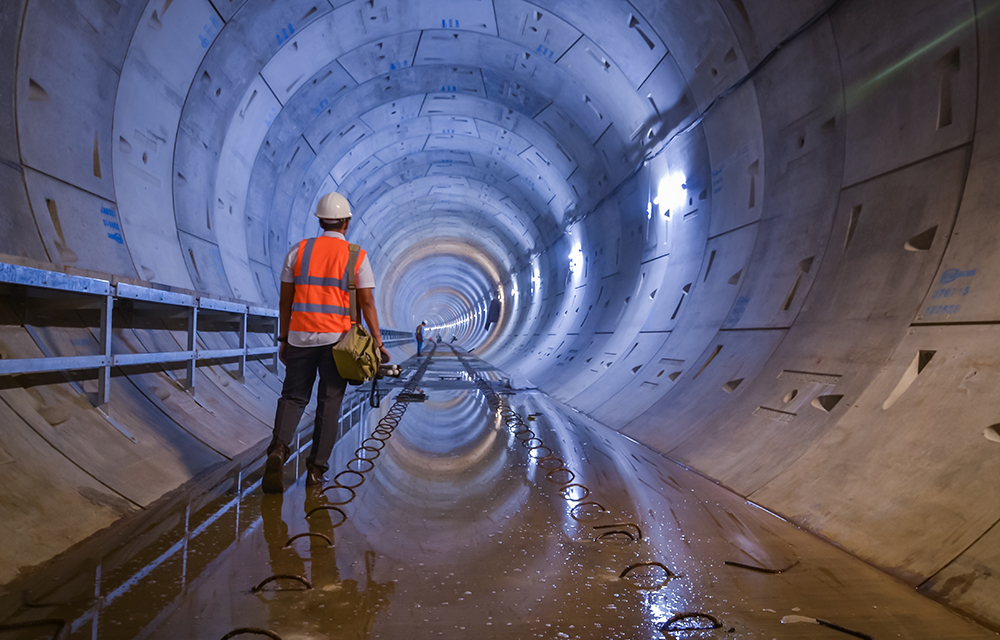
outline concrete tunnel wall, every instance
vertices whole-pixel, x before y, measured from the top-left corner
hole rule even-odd
[[[0,250],[12,260],[275,305],[280,261],[291,243],[316,231],[310,210],[321,194],[336,188],[350,197],[357,211],[351,234],[371,255],[383,325],[410,330],[420,319],[509,372],[973,616],[998,624],[1000,551],[996,387],[1000,381],[997,206],[1000,28],[994,2],[971,1],[584,0],[361,0],[155,0],[140,2],[9,0],[1,13]],[[175,371],[145,370],[118,376],[109,414],[138,440],[127,441],[88,401],[92,379],[8,379],[1,387],[2,583],[266,439],[280,379],[255,363],[242,383],[222,364],[201,367],[194,396],[179,389]],[[1,305],[0,351],[5,358],[94,353],[94,324],[45,307],[26,311],[10,298]],[[168,321],[146,321],[118,331],[119,344],[133,351],[178,349],[183,337]],[[482,326],[493,295],[502,298],[501,321],[488,333]],[[221,330],[199,335],[208,347],[234,345],[235,334]],[[796,31],[831,6],[810,29]]]

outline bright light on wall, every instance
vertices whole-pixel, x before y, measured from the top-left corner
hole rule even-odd
[[[517,280],[517,274],[514,274],[511,280],[511,295],[512,299],[516,301],[518,297],[519,291]]]
[[[653,201],[665,215],[667,211],[683,206],[687,198],[687,193],[686,176],[680,173],[671,173],[661,178],[657,188],[657,196]]]
[[[582,249],[578,243],[574,241],[573,247],[569,255],[569,268],[571,272],[576,272],[583,266],[583,254]]]
[[[532,285],[531,292],[533,296],[537,294],[540,288],[541,282],[540,273],[539,268],[537,262],[533,261],[532,264],[532,272],[531,281]]]

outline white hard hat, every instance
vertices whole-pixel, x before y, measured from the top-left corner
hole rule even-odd
[[[349,203],[345,197],[334,191],[323,196],[319,201],[314,215],[320,219],[331,220],[348,219],[352,217],[351,208]]]

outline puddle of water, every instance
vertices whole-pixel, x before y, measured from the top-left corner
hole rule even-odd
[[[301,476],[281,495],[263,496],[259,487],[259,470],[234,473],[204,496],[167,513],[141,537],[105,555],[104,561],[36,600],[64,605],[22,610],[11,620],[66,619],[70,638],[214,639],[240,628],[269,630],[284,640],[312,638],[694,638],[814,638],[816,620],[789,614],[794,603],[815,602],[814,614],[871,633],[914,637],[985,638],[993,635],[958,618],[892,580],[715,485],[534,391],[505,397],[498,413],[476,385],[477,359],[435,356],[428,375],[458,378],[465,387],[430,390],[427,402],[395,408],[392,397],[337,444],[328,478],[345,469],[367,441],[371,464],[352,463],[364,480],[352,491],[306,489]],[[51,638],[52,628],[3,633],[2,638]],[[715,631],[670,631],[709,620],[721,623]],[[301,465],[297,458],[286,468],[286,485]],[[489,371],[486,380],[505,379],[499,372]]]

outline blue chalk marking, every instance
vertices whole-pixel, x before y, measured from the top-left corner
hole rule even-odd
[[[747,307],[750,298],[746,296],[742,296],[738,298],[728,319],[727,322],[736,323],[740,320]]]
[[[119,244],[125,244],[121,233],[107,233],[107,237],[115,241]]]
[[[949,269],[943,273],[940,279],[940,284],[948,284],[960,278],[971,278],[976,276],[976,271],[975,269],[964,271],[957,269]]]
[[[951,315],[959,312],[961,305],[939,305],[937,306],[928,307],[926,311],[926,315],[931,315],[946,314]]]
[[[105,227],[110,228],[116,231],[120,230],[120,225],[116,222],[115,222],[108,220],[103,220],[104,225]]]
[[[107,207],[102,206],[101,209],[101,213],[112,217],[116,217],[116,214],[114,210]]]

